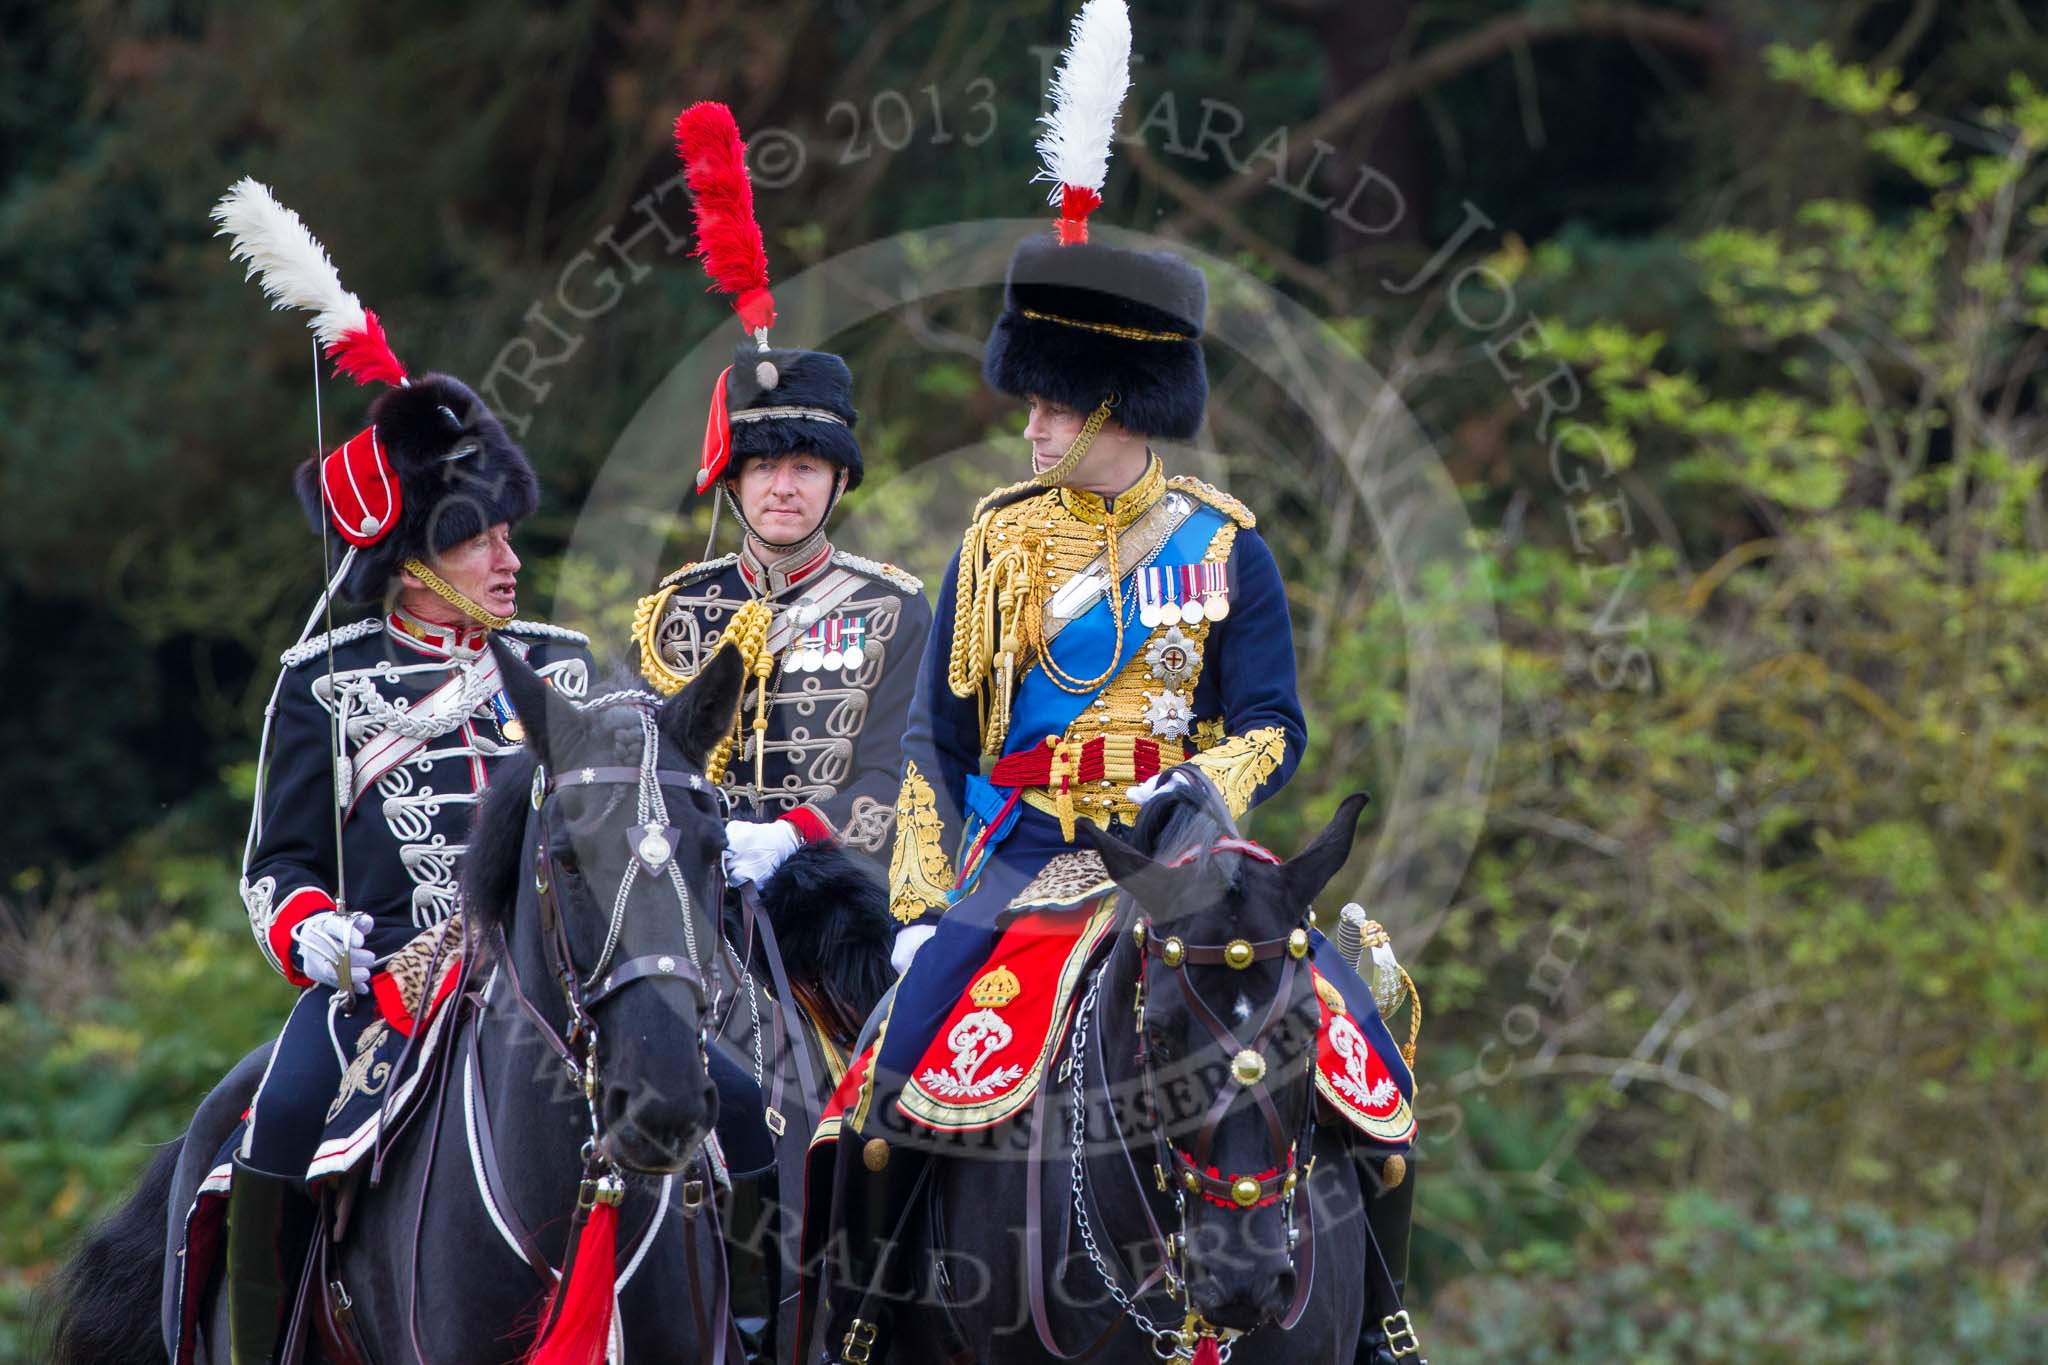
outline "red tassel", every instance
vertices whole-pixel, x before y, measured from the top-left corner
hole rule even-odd
[[[1190,1365],[1221,1365],[1221,1354],[1217,1338],[1206,1336],[1199,1339],[1192,1356]]]
[[[407,379],[406,371],[392,352],[381,324],[373,311],[365,309],[365,325],[362,329],[348,331],[326,348],[339,373],[350,375],[360,386],[376,380],[395,386]]]
[[[697,492],[703,493],[727,466],[731,452],[731,433],[726,388],[732,366],[728,366],[718,377],[710,404],[696,485]]]
[[[604,1365],[615,1303],[617,1206],[601,1202],[593,1206],[561,1280],[550,1300],[542,1321],[552,1321],[544,1337],[535,1342],[524,1365]]]
[[[1101,195],[1095,190],[1081,186],[1063,185],[1062,190],[1061,216],[1057,225],[1061,245],[1085,244],[1088,240],[1087,218],[1102,201]]]
[[[698,241],[697,253],[716,288],[735,297],[738,304],[760,303],[748,297],[755,291],[765,291],[770,280],[761,231],[755,218],[752,189],[744,163],[744,147],[730,109],[722,103],[706,101],[689,106],[675,121],[675,138],[693,204]],[[748,318],[750,331],[767,325]],[[766,315],[772,320],[772,305]]]

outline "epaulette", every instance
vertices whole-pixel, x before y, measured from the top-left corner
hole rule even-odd
[[[735,552],[707,560],[684,564],[660,580],[656,588],[667,587],[711,574],[735,564],[740,556]]]
[[[1241,501],[1206,482],[1193,476],[1181,475],[1169,478],[1167,488],[1186,493],[1226,514],[1243,529],[1253,529],[1256,524],[1255,514]]]
[[[287,668],[292,668],[322,655],[332,646],[337,647],[380,631],[384,624],[382,616],[371,616],[304,640],[280,654],[280,663]]]
[[[835,549],[832,556],[833,563],[885,581],[907,593],[922,594],[924,587],[922,580],[892,564],[883,563]]]
[[[518,635],[561,640],[587,648],[590,642],[587,635],[579,631],[545,622],[522,620],[511,621],[503,629]]]

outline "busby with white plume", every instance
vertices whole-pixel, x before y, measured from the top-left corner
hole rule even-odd
[[[675,136],[696,220],[697,250],[713,288],[728,295],[748,335],[715,385],[697,480],[700,493],[725,475],[732,458],[809,451],[845,469],[848,491],[859,484],[863,471],[861,453],[853,429],[856,420],[850,371],[841,357],[825,352],[769,347],[767,335],[775,320],[766,256],[744,160],[744,145],[729,107],[707,100],[688,107],[676,119]]]
[[[1118,113],[1129,87],[1131,32],[1125,0],[1088,0],[1074,21],[1071,40],[1051,80],[1052,106],[1037,144],[1043,166],[1033,179],[1054,182],[1050,200],[1061,207],[1055,233],[1021,243],[1009,266],[1004,307],[984,352],[984,375],[993,388],[1017,397],[1041,396],[1086,413],[1113,396],[1115,421],[1134,432],[1173,439],[1191,438],[1200,428],[1208,391],[1200,340],[1206,308],[1206,284],[1199,270],[1171,252],[1119,248],[1089,241],[1088,217],[1100,203]]]
[[[380,597],[400,566],[410,559],[426,559],[499,523],[520,521],[538,506],[538,482],[523,453],[482,401],[460,381],[439,373],[412,377],[394,355],[377,315],[345,288],[327,252],[295,212],[282,205],[265,185],[245,176],[220,199],[210,214],[232,243],[232,259],[245,263],[275,308],[298,308],[312,314],[308,324],[337,371],[363,385],[375,381],[391,386],[370,406],[369,426],[329,453],[303,462],[294,475],[300,500],[315,527],[325,514],[354,557],[338,590],[342,597],[366,602]]]

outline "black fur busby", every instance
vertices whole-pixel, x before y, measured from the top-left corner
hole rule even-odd
[[[1172,252],[1132,250],[1088,241],[1063,246],[1049,233],[1023,242],[1012,257],[1006,282],[1005,305],[985,347],[984,376],[993,388],[1015,397],[1041,396],[1088,414],[1110,393],[1118,396],[1112,419],[1134,433],[1169,439],[1189,439],[1200,429],[1209,389],[1200,341],[1206,309],[1206,282],[1198,269]]]
[[[381,393],[370,408],[369,421],[399,484],[401,506],[397,528],[374,544],[360,549],[339,594],[344,599],[365,603],[379,599],[406,559],[426,559],[495,525],[521,521],[537,508],[539,493],[537,476],[518,445],[480,398],[461,381],[442,374],[427,374]],[[316,531],[323,513],[317,460],[308,459],[296,470],[295,485],[304,511]]]
[[[843,358],[831,353],[793,349],[761,349],[752,342],[742,342],[736,350],[733,366],[727,377],[727,400],[734,462],[753,456],[786,454],[806,449],[848,471],[847,491],[858,486],[864,473],[860,448],[853,431],[858,416],[852,401],[852,376]],[[784,408],[812,409],[836,416],[839,421],[799,414],[747,419],[747,412]]]

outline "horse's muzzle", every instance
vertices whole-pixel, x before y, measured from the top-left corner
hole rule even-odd
[[[1260,1265],[1214,1274],[1197,1271],[1188,1284],[1190,1306],[1213,1326],[1245,1332],[1280,1320],[1287,1312],[1296,1291],[1296,1270],[1284,1256],[1267,1263],[1263,1257]]]
[[[701,1095],[672,1101],[644,1091],[634,1092],[622,1086],[607,1086],[601,1107],[603,1126],[600,1144],[601,1155],[623,1168],[641,1174],[660,1175],[680,1171],[694,1159],[711,1127],[716,1114],[716,1093],[707,1083]]]

